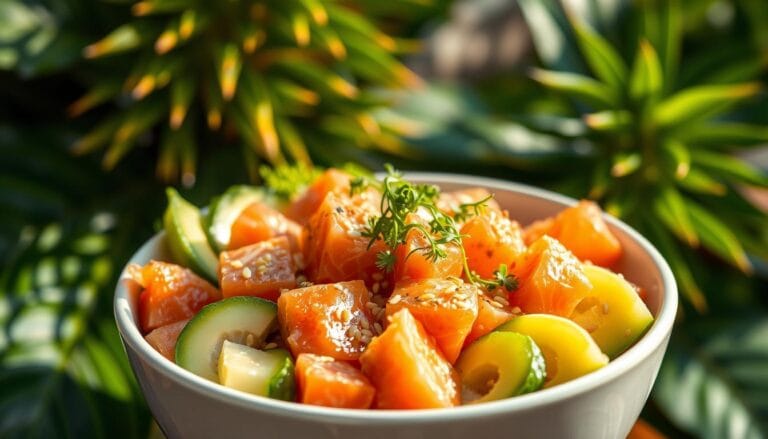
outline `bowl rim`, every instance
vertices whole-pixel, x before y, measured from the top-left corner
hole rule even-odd
[[[141,334],[130,312],[127,289],[123,280],[127,272],[124,268],[117,283],[114,302],[114,316],[125,348],[131,350],[167,378],[204,396],[253,410],[257,410],[277,416],[338,423],[397,424],[454,422],[464,419],[497,416],[514,411],[525,411],[570,399],[610,382],[639,365],[659,348],[664,346],[671,332],[678,306],[678,294],[675,279],[668,264],[650,242],[631,227],[616,218],[606,214],[606,221],[640,246],[650,257],[661,276],[662,286],[661,304],[653,324],[639,341],[603,368],[573,380],[554,387],[511,398],[479,404],[436,409],[400,410],[370,410],[330,408],[277,400],[249,394],[225,387],[196,375],[169,361],[149,345]],[[448,173],[410,172],[404,174],[410,180],[442,184],[456,184],[515,192],[568,206],[576,204],[577,200],[554,192],[519,183],[492,178]],[[143,244],[131,257],[126,267],[149,248],[165,237],[162,230]]]

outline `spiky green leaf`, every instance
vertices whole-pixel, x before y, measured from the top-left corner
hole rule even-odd
[[[706,85],[690,87],[673,95],[660,103],[655,110],[654,119],[657,124],[663,127],[676,127],[709,118],[719,114],[736,104],[744,100],[755,96],[763,89],[759,83],[744,83],[729,85]]]
[[[609,87],[604,84],[589,77],[574,73],[560,72],[538,69],[532,69],[530,76],[536,81],[548,88],[585,101],[599,109],[605,109],[614,108],[618,103],[618,99],[616,93]]]
[[[663,71],[656,51],[652,45],[646,40],[641,40],[630,78],[629,87],[629,92],[631,97],[636,100],[642,100],[654,98],[660,93],[664,85]]]
[[[592,71],[600,80],[613,89],[615,93],[619,94],[623,93],[628,82],[628,70],[624,61],[614,47],[606,40],[587,25],[583,23],[572,21],[572,26],[576,36],[576,40],[581,50],[582,55]]]

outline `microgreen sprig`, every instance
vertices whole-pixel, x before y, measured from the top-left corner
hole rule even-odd
[[[377,267],[388,272],[393,271],[396,260],[393,252],[399,245],[405,245],[408,234],[411,230],[417,230],[426,240],[426,245],[411,250],[406,258],[417,252],[421,252],[429,261],[434,262],[447,256],[446,245],[455,245],[460,249],[464,273],[470,282],[491,291],[501,287],[513,292],[517,287],[517,279],[509,273],[506,265],[501,264],[492,279],[484,279],[469,269],[467,257],[457,223],[482,213],[492,195],[476,202],[460,204],[451,217],[437,207],[440,191],[437,186],[429,184],[416,184],[404,180],[401,174],[390,165],[385,165],[386,174],[381,182],[367,177],[358,177],[351,182],[351,194],[359,193],[372,186],[381,192],[380,216],[369,218],[367,227],[361,232],[363,236],[370,238],[369,248],[378,240],[383,241],[389,249],[377,254]],[[431,219],[427,225],[420,223],[406,221],[409,214],[425,211]]]

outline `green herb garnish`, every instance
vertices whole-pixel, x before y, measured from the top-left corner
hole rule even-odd
[[[272,167],[267,165],[259,167],[259,172],[265,184],[275,196],[285,200],[291,200],[298,194],[299,194],[320,175],[322,170],[300,163],[294,164],[283,164]]]
[[[417,230],[426,239],[427,245],[410,250],[406,258],[416,252],[420,252],[430,261],[434,262],[447,256],[445,245],[455,245],[460,249],[464,273],[470,282],[491,291],[500,287],[511,291],[517,288],[517,279],[509,273],[506,265],[501,264],[493,279],[483,279],[469,269],[468,262],[457,221],[463,221],[482,212],[491,196],[479,201],[459,205],[453,217],[440,210],[437,205],[440,193],[439,189],[436,185],[411,183],[403,179],[401,174],[390,165],[384,165],[387,173],[381,182],[370,178],[358,177],[351,182],[351,194],[361,193],[366,187],[374,187],[381,192],[380,216],[370,218],[366,227],[362,232],[363,236],[370,238],[369,248],[378,240],[383,241],[389,249],[378,254],[376,266],[390,273],[394,268],[396,259],[393,252],[399,245],[405,245],[408,233],[412,230]],[[408,215],[425,210],[431,219],[428,224],[406,222]]]

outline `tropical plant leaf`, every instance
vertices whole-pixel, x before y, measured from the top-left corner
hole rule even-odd
[[[686,200],[686,209],[690,214],[692,225],[701,241],[704,247],[716,254],[745,273],[751,273],[752,269],[746,254],[740,242],[730,229],[714,215],[709,212],[694,202]]]
[[[653,398],[676,425],[692,434],[705,438],[762,438],[768,436],[768,401],[765,384],[768,380],[768,319],[764,316],[758,319],[731,321],[717,329],[719,334],[703,344],[696,342],[686,335],[689,331],[701,332],[701,328],[678,330],[671,343],[659,373],[653,393]]]
[[[518,3],[525,18],[539,57],[546,67],[559,70],[582,73],[586,71],[585,67],[578,55],[577,46],[573,40],[573,36],[568,30],[568,21],[557,0],[519,0]]]
[[[709,172],[713,175],[734,183],[753,185],[761,187],[768,187],[768,173],[728,154],[717,153],[704,150],[697,150],[692,155],[692,160],[694,164],[701,167]]]
[[[607,109],[615,107],[618,103],[618,97],[611,88],[600,82],[590,77],[572,73],[551,71],[540,69],[532,69],[530,76],[536,81],[548,88],[585,101],[599,109]]]
[[[0,179],[0,193],[14,195],[0,198],[0,211],[18,213],[20,226],[13,242],[4,253],[0,273],[0,385],[4,390],[0,395],[0,437],[144,437],[148,424],[148,414],[123,352],[112,317],[111,302],[117,271],[140,234],[133,219],[146,212],[135,208],[140,204],[127,200],[139,186],[136,182],[121,191],[112,192],[114,180],[105,178],[94,161],[77,159],[67,153],[65,147],[70,136],[59,137],[51,127],[32,129],[26,135],[16,127],[0,127],[0,150],[10,163],[0,165],[7,179]],[[43,209],[29,209],[18,201],[31,199]],[[45,198],[35,197],[29,188],[48,194]],[[110,207],[122,205],[120,218]],[[123,193],[119,200],[114,193]]]
[[[631,97],[636,100],[642,100],[656,97],[662,91],[664,78],[662,68],[657,53],[652,45],[646,40],[641,40],[631,75],[630,77],[629,90]]]
[[[639,16],[641,20],[642,33],[658,54],[658,58],[666,82],[663,87],[668,91],[675,81],[679,65],[682,36],[683,19],[680,0],[652,0],[641,2]]]
[[[744,147],[761,147],[768,143],[768,126],[750,124],[735,122],[718,122],[720,123],[699,124],[690,126],[678,133],[678,139],[686,143],[697,146],[702,146],[720,149],[727,149],[735,146]]]
[[[625,90],[628,78],[628,70],[624,61],[614,47],[606,40],[587,25],[583,23],[572,20],[572,27],[576,36],[576,40],[587,63],[595,75],[602,81],[612,88],[614,92],[621,95]]]
[[[679,126],[715,116],[741,101],[754,96],[761,91],[762,87],[759,83],[744,83],[729,85],[710,85],[694,86],[679,92],[661,102],[655,110],[654,116],[656,123],[662,127]]]

